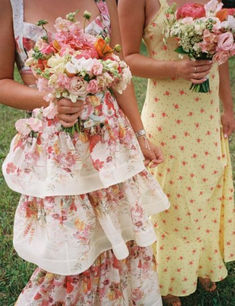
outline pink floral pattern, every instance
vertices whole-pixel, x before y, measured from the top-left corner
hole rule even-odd
[[[189,90],[190,81],[179,79],[149,80],[147,96],[142,113],[142,119],[149,137],[156,144],[161,146],[165,158],[165,162],[152,171],[170,200],[171,208],[151,218],[157,233],[157,242],[154,247],[156,256],[161,294],[164,296],[168,294],[179,296],[188,296],[196,290],[198,276],[207,277],[216,282],[226,278],[227,272],[224,262],[235,260],[234,227],[234,205],[232,173],[228,142],[223,136],[220,120],[219,103],[219,83],[218,66],[214,64],[210,72],[211,88],[211,93],[194,93]],[[168,7],[167,0],[161,0],[161,9],[150,24],[146,27],[144,37],[149,53],[155,60],[178,60],[176,51],[176,41],[170,40],[165,50],[163,42],[163,32],[165,25],[165,13]]]
[[[58,120],[54,118],[54,109],[51,107],[34,110],[31,118],[19,120],[16,125],[18,133],[12,141],[10,151],[3,165],[3,170],[8,186],[22,194],[15,216],[13,244],[18,254],[23,258],[40,266],[34,273],[17,301],[17,306],[34,305],[68,305],[162,305],[158,287],[156,269],[150,246],[156,238],[149,216],[169,208],[169,202],[156,180],[145,170],[142,153],[129,122],[119,107],[115,97],[107,91],[97,95],[87,96],[81,120],[87,119],[90,113],[102,120],[101,124],[95,126],[91,124],[76,130],[71,134],[64,132]],[[85,29],[91,33],[107,36],[110,31],[110,21],[105,1],[96,1],[102,14]],[[31,41],[22,39],[22,32],[18,43],[24,42],[26,50]],[[20,48],[18,52],[24,67],[25,58]],[[16,8],[20,1],[11,0]],[[34,25],[24,24],[24,29],[33,27]],[[19,15],[14,14],[14,19]]]
[[[97,305],[108,306],[112,305],[116,306],[125,305],[153,305],[162,306],[161,297],[159,293],[155,262],[150,249],[137,247],[133,242],[128,242],[128,247],[130,254],[127,260],[118,261],[111,250],[103,253],[87,271],[78,275],[64,276],[52,274],[45,271],[40,268],[36,269],[30,280],[17,301],[16,306],[32,305],[37,306],[48,305],[46,306],[63,305],[68,306]]]
[[[156,239],[152,225],[148,217],[152,213],[156,213],[167,208],[167,201],[156,182],[151,177],[147,171],[143,171],[122,183],[110,186],[105,189],[97,190],[89,193],[71,196],[49,196],[42,198],[22,195],[16,212],[14,226],[14,247],[21,257],[38,265],[45,270],[53,273],[65,275],[76,274],[83,272],[90,267],[96,258],[104,251],[112,248],[116,257],[121,260],[129,256],[125,241],[134,240],[141,247],[150,246]],[[13,171],[15,167],[9,166],[9,172]],[[157,201],[151,205],[152,200]]]

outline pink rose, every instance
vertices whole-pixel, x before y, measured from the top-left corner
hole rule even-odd
[[[177,19],[181,19],[187,17],[191,17],[194,19],[195,19],[207,16],[205,10],[204,5],[197,3],[186,3],[177,10],[176,17]]]
[[[92,68],[92,73],[97,76],[97,75],[101,75],[103,70],[103,65],[98,61],[96,62],[95,62]]]
[[[216,50],[217,43],[218,37],[218,36],[212,33],[208,30],[206,28],[203,33],[203,42],[202,42],[199,44],[201,48],[202,52],[208,53],[212,53],[213,54]]]
[[[232,50],[234,43],[233,34],[230,32],[225,32],[227,33],[223,33],[219,35],[218,36],[218,42],[217,51],[228,51]]]
[[[95,94],[97,93],[99,89],[98,82],[95,80],[91,80],[88,84],[87,88],[86,89],[88,93]]]
[[[86,91],[87,83],[84,79],[77,77],[72,77],[70,83],[69,92],[70,94],[78,96],[83,97],[87,95],[87,89]]]

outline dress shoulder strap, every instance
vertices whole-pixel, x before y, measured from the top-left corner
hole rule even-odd
[[[109,13],[106,1],[104,0],[94,0],[99,10],[101,15],[104,16],[102,15],[106,15],[108,14],[109,16]]]
[[[107,4],[105,0],[94,0],[99,10],[100,14],[102,18],[104,29],[107,33],[109,36],[111,32],[111,23],[110,16]]]
[[[168,4],[167,0],[159,0],[159,3],[162,5],[160,6],[168,5]]]
[[[15,35],[21,32],[22,34],[23,25],[24,15],[23,0],[10,0],[12,8],[13,18],[13,26]]]
[[[13,21],[13,25],[14,33],[16,44],[16,48],[18,53],[24,53],[23,42],[23,38],[24,18],[24,13],[23,0],[10,0],[12,8]]]

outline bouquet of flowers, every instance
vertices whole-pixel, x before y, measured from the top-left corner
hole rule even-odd
[[[78,122],[86,128],[99,124],[102,120],[98,115],[98,105],[100,100],[95,98],[105,91],[113,89],[122,94],[131,79],[131,74],[129,69],[125,62],[120,59],[113,51],[120,52],[120,46],[117,45],[113,48],[110,47],[108,38],[96,37],[85,32],[85,21],[90,19],[91,14],[85,10],[83,17],[84,17],[84,29],[81,29],[80,24],[75,18],[77,12],[67,14],[65,19],[58,17],[55,22],[55,33],[52,37],[48,34],[45,28],[46,21],[41,19],[38,23],[44,30],[46,35],[40,38],[36,43],[34,47],[29,53],[26,65],[30,67],[37,80],[37,86],[39,90],[46,93],[45,99],[50,103],[50,117],[56,116],[56,108],[55,106],[57,99],[64,98],[69,99],[73,102],[80,100],[84,104],[88,111],[83,114]],[[75,127],[79,128],[77,123]]]
[[[165,34],[164,41],[170,37],[175,37],[177,40],[178,47],[175,51],[181,55],[185,54],[194,60],[199,60],[208,59],[219,64],[224,63],[227,59],[235,54],[235,9],[222,9],[223,4],[216,0],[211,0],[205,5],[194,3],[187,3],[176,10],[175,5],[169,8],[166,14],[167,25],[164,34]],[[203,84],[192,84],[190,89],[197,92],[210,92],[209,79],[207,79]]]

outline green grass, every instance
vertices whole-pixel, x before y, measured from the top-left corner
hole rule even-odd
[[[12,246],[12,234],[14,214],[18,201],[19,195],[8,189],[2,176],[0,176],[0,195],[1,199],[0,204],[0,306],[8,306],[13,305],[22,289],[28,280],[35,266],[24,261],[17,256]],[[218,291],[214,294],[206,293],[199,288],[196,293],[188,297],[182,299],[183,305],[188,306],[227,306],[235,305],[234,299],[235,293],[235,263],[231,263],[227,265],[229,276],[223,281],[218,284]],[[9,149],[9,144],[15,133],[14,122],[20,117],[24,116],[24,112],[16,110],[6,106],[0,105],[0,166]],[[134,82],[136,87],[136,92],[140,109],[141,109],[144,101],[146,85],[146,80],[139,78],[135,78]],[[235,96],[235,60],[230,61],[231,73],[231,81],[234,98]],[[235,163],[235,138],[234,135],[230,146],[233,165]],[[19,81],[19,75],[15,76]]]

